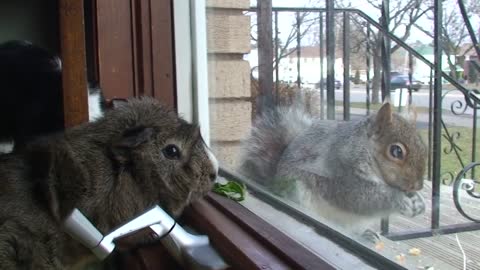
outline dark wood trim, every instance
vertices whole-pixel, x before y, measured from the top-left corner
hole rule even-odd
[[[96,9],[98,52],[99,78],[100,84],[107,99],[119,99],[134,96],[151,96],[156,98],[172,108],[176,108],[174,53],[173,24],[173,13],[172,0],[96,0]]]
[[[189,225],[202,233],[209,235],[212,243],[230,265],[235,269],[335,269],[334,267],[262,219],[238,203],[224,197],[211,193],[206,198],[191,205],[185,212],[183,216]]]
[[[136,72],[134,72],[136,96],[153,96],[152,92],[153,90],[152,65],[153,61],[151,51],[152,51],[151,34],[150,0],[131,1],[132,9],[132,16],[133,26],[132,30],[133,40],[133,52],[135,64],[134,68]]]
[[[184,269],[181,265],[177,263],[173,257],[168,252],[160,242],[155,244],[143,245],[144,246],[125,252],[121,253],[116,263],[117,269],[126,270],[148,270],[175,269],[180,270]]]
[[[64,119],[65,127],[71,127],[82,123],[88,121],[88,96],[87,92],[86,63],[85,38],[84,25],[84,11],[83,0],[59,0],[60,45],[61,55],[63,66],[62,70]]]
[[[96,4],[96,0],[84,0],[85,24],[85,37],[86,47],[87,79],[89,83],[93,83],[96,87],[99,83],[99,73],[98,44],[97,21]]]
[[[150,0],[151,38],[152,49],[151,54],[153,61],[152,66],[153,88],[153,96],[160,100],[171,107],[176,109],[176,91],[170,89],[176,89],[175,78],[175,59],[173,21],[173,5],[172,0],[164,0],[160,1],[156,0]]]
[[[133,47],[132,21],[131,14],[131,0],[96,0],[96,13],[97,27],[99,78],[100,86],[104,92],[105,96],[110,99],[119,98],[127,98],[135,95],[134,88],[134,61],[132,53]]]

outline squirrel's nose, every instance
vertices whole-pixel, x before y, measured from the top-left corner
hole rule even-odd
[[[423,181],[417,181],[415,182],[410,184],[409,186],[409,190],[413,191],[417,191],[422,189],[423,187]]]
[[[414,186],[414,189],[417,190],[421,190],[423,187],[423,181],[418,181],[420,182],[416,182]]]

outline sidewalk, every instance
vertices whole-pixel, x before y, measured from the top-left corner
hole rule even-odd
[[[473,127],[473,115],[455,115],[450,112],[443,112],[442,117],[446,125],[450,125],[464,127]],[[417,113],[417,128],[422,129],[427,129],[429,121],[429,113]],[[367,112],[366,109],[356,108],[350,108],[351,119],[357,119],[365,116]],[[336,106],[336,119],[339,120],[343,119],[343,106]],[[477,125],[480,125],[479,117],[480,115],[480,111],[477,117]],[[370,112],[374,112],[373,110]]]

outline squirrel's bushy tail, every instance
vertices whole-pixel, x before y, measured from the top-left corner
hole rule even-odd
[[[310,117],[301,106],[286,107],[276,108],[265,112],[255,120],[250,136],[243,142],[242,148],[243,154],[241,159],[239,172],[252,180],[265,184],[275,176],[277,165],[285,149],[292,140],[299,134],[305,131],[311,125],[312,121]]]

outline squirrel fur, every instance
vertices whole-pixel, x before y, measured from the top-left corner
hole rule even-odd
[[[415,123],[415,115],[411,112],[408,119],[394,113],[392,106],[385,102],[378,112],[362,119],[349,121],[337,121],[313,119],[299,106],[281,107],[265,112],[256,120],[250,136],[244,142],[244,151],[239,171],[250,179],[258,182],[279,195],[299,204],[308,211],[318,215],[327,222],[344,230],[362,233],[364,229],[359,224],[368,223],[396,212],[412,217],[424,212],[425,207],[423,198],[418,192],[423,186],[423,178],[426,164],[427,148],[416,130]]]

